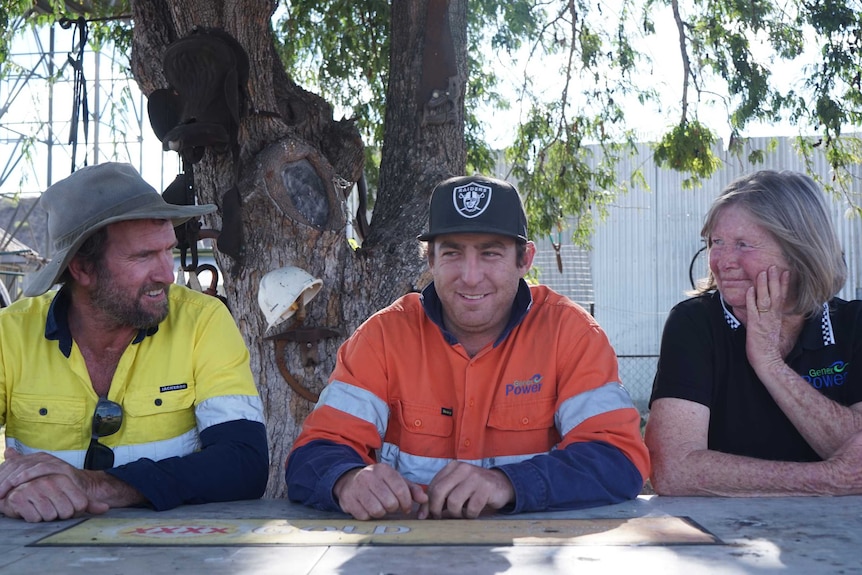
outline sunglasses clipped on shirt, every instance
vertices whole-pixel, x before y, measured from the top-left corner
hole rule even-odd
[[[123,419],[123,407],[117,403],[104,398],[100,398],[95,409],[92,422],[91,440],[85,456],[84,470],[104,470],[114,467],[114,453],[112,449],[100,443],[99,439],[116,433],[121,427]]]

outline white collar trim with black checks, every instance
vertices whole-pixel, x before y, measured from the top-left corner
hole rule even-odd
[[[835,345],[835,337],[831,322],[831,317],[829,313],[829,309],[828,302],[824,302],[821,313],[821,332],[824,345]],[[726,305],[722,295],[719,293],[721,303],[725,319],[730,328],[734,330],[738,329],[742,325],[739,321],[731,312]]]

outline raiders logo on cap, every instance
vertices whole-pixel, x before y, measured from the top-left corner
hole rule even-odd
[[[459,214],[466,218],[473,218],[482,214],[490,204],[492,193],[491,187],[473,183],[453,188],[453,200],[455,208]]]

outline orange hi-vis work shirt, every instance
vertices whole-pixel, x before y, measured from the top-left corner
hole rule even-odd
[[[418,293],[406,295],[365,322],[339,350],[337,366],[314,411],[307,418],[293,449],[317,448],[319,439],[352,448],[363,460],[355,465],[386,462],[412,481],[426,486],[449,461],[460,460],[482,467],[502,469],[514,484],[517,498],[524,499],[522,483],[558,482],[559,477],[550,476],[559,465],[535,459],[555,456],[566,465],[567,446],[602,443],[602,449],[621,452],[639,474],[636,496],[649,472],[649,458],[640,434],[640,416],[619,380],[615,353],[597,322],[578,305],[544,286],[527,287],[523,281],[518,300],[524,302],[523,318],[498,340],[471,357],[430,318]],[[562,502],[542,500],[551,508],[585,506],[592,501],[593,493],[578,502],[578,485],[550,487],[566,492]],[[612,475],[594,451],[588,457],[597,459],[573,476],[574,482],[585,473]],[[437,298],[432,285],[424,297]],[[326,469],[316,469],[315,477],[326,476]],[[618,452],[610,463],[618,465]]]

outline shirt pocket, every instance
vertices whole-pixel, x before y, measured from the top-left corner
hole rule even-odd
[[[453,416],[443,414],[440,407],[397,401],[395,407],[401,429],[413,434],[425,435],[439,437],[448,437],[452,436],[454,428]]]
[[[512,404],[500,404],[492,406],[488,418],[488,425],[487,443],[490,453],[494,455],[524,455],[548,452],[561,440],[554,421],[556,400],[552,398]]]
[[[88,410],[86,398],[56,397],[22,394],[14,394],[11,399],[9,416],[7,420],[7,435],[16,439],[28,447],[48,451],[81,450],[89,443],[91,428],[90,418],[93,414]]]
[[[547,429],[554,427],[554,422],[556,398],[549,398],[535,401],[512,404],[507,403],[492,406],[488,420],[488,427],[504,431],[518,431]]]
[[[143,393],[139,392],[125,395],[123,406],[127,416],[123,431],[125,441],[135,444],[174,438],[196,427],[196,421],[194,408],[195,394],[192,388],[162,392],[156,391]]]

